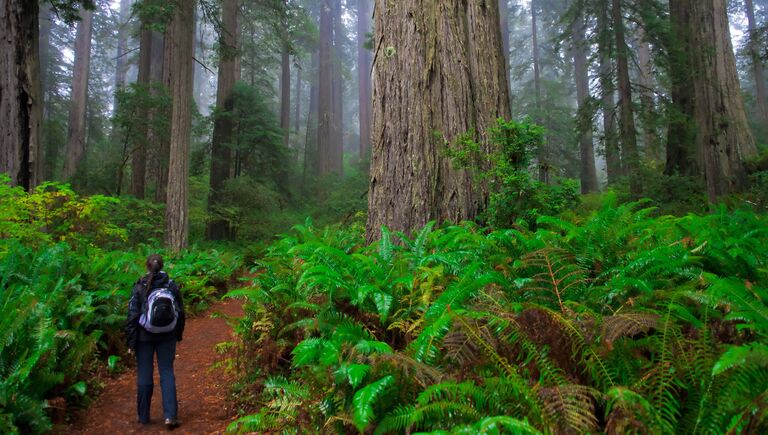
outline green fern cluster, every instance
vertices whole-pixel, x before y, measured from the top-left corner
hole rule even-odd
[[[707,216],[661,217],[641,203],[619,204],[608,194],[602,208],[589,215],[569,219],[539,218],[536,232],[519,229],[487,231],[471,223],[437,228],[431,223],[412,236],[383,230],[381,242],[365,246],[362,225],[321,230],[305,225],[279,240],[253,267],[253,286],[229,295],[247,297],[246,315],[237,329],[242,339],[241,365],[254,382],[254,404],[262,411],[231,426],[229,430],[406,433],[421,431],[468,433],[606,432],[655,433],[754,433],[766,430],[768,375],[768,218],[746,211],[719,209]],[[295,407],[276,406],[269,379],[279,379],[300,389],[301,394],[289,394]]]

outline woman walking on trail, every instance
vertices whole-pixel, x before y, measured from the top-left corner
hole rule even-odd
[[[173,367],[176,351],[176,341],[182,341],[185,319],[181,294],[178,287],[163,270],[163,261],[161,255],[153,254],[148,257],[146,262],[147,274],[140,278],[133,287],[131,298],[128,304],[128,315],[126,325],[127,342],[129,349],[135,352],[137,365],[137,403],[138,421],[142,424],[149,424],[150,405],[153,392],[153,360],[156,353],[162,394],[164,422],[168,430],[179,426],[175,378]]]

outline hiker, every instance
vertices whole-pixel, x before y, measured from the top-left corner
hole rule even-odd
[[[132,290],[132,295],[128,304],[128,315],[125,329],[129,351],[135,352],[137,365],[137,402],[138,422],[145,425],[150,423],[150,407],[153,390],[154,355],[157,354],[158,368],[161,386],[165,426],[170,430],[178,426],[178,408],[173,364],[176,353],[176,343],[182,341],[185,319],[181,294],[178,287],[163,270],[163,261],[161,255],[153,254],[146,259],[147,273],[137,281]]]

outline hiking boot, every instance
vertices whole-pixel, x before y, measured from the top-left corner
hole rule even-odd
[[[179,423],[177,419],[173,418],[166,418],[164,422],[166,429],[171,430],[176,429],[179,425]]]

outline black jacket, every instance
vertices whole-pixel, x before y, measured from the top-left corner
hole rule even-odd
[[[161,271],[154,278],[152,282],[152,290],[160,288],[168,288],[173,294],[179,306],[179,317],[174,331],[156,334],[147,331],[139,325],[139,319],[148,296],[151,291],[144,293],[148,278],[148,274],[143,277],[136,282],[133,288],[131,297],[128,304],[128,313],[125,326],[126,342],[129,348],[135,349],[137,341],[163,341],[174,338],[178,341],[182,341],[185,324],[185,315],[182,297],[178,285],[173,281],[169,277],[165,272]]]

